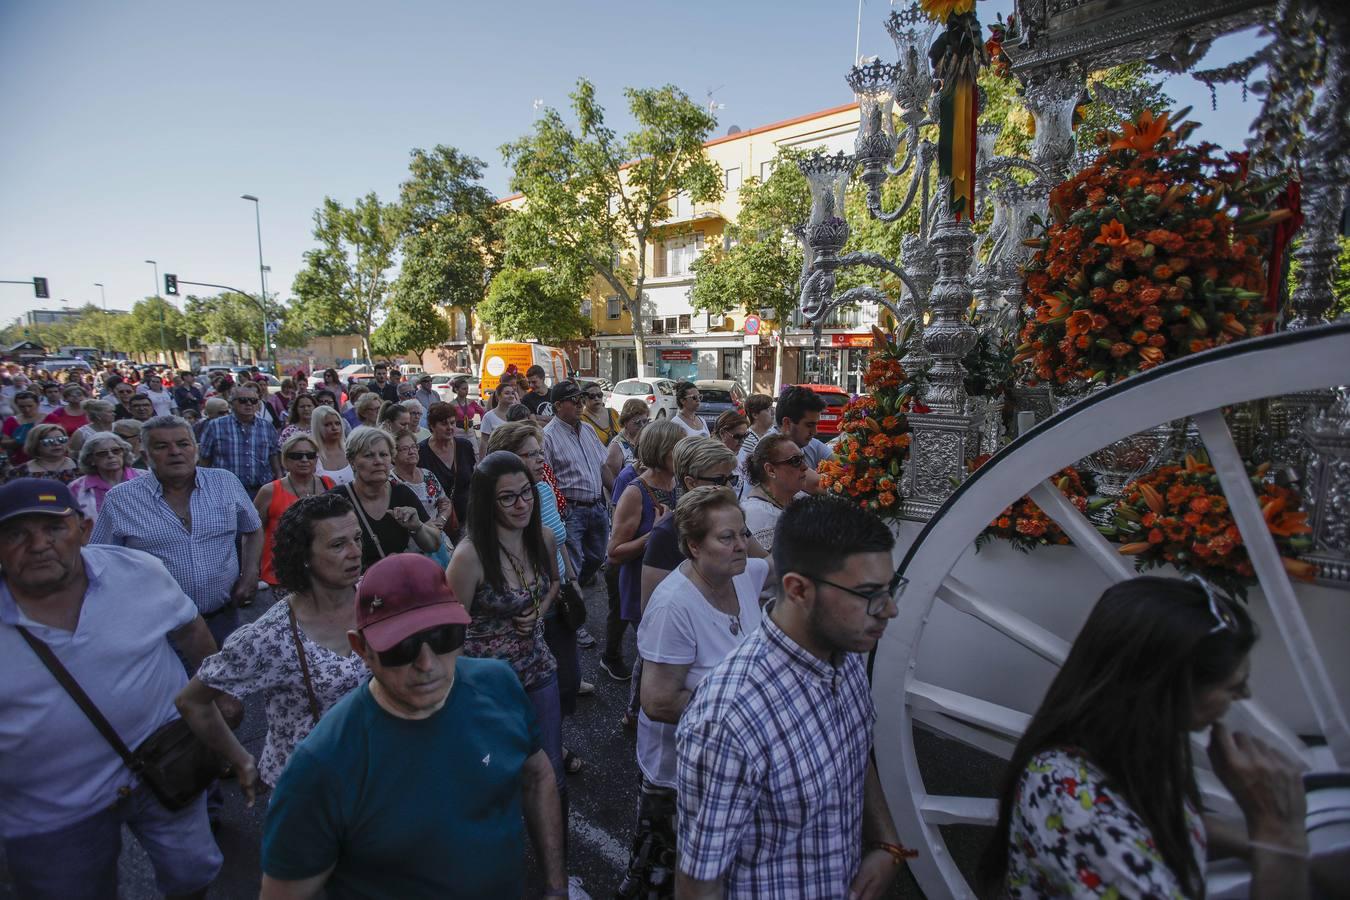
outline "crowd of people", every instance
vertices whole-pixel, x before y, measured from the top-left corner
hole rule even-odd
[[[581,650],[597,646],[600,670],[631,692],[618,727],[632,732],[638,769],[629,860],[616,897],[881,897],[906,859],[871,757],[874,711],[865,662],[904,598],[889,527],[854,502],[822,492],[815,468],[832,451],[814,435],[824,401],[796,386],[704,422],[693,383],[676,386],[677,414],[655,420],[641,398],[610,411],[599,388],[566,379],[548,386],[543,369],[504,373],[486,408],[455,384],[456,403],[439,401],[426,378],[400,385],[382,365],[368,383],[342,384],[330,369],[314,390],[289,377],[275,394],[253,378],[113,371],[53,384],[11,369],[3,394],[6,483],[0,490],[0,753],[0,835],[20,897],[115,896],[122,825],[145,846],[163,894],[201,897],[223,863],[216,842],[220,780],[173,804],[129,762],[178,721],[219,763],[217,775],[267,807],[262,846],[262,896],[522,896],[527,835],[549,897],[588,896],[568,867],[570,778],[588,763],[565,745],[563,723],[595,687],[582,679]],[[1298,897],[1308,878],[1300,780],[1292,764],[1252,737],[1228,734],[1218,720],[1245,693],[1254,630],[1244,610],[1206,584],[1151,578],[1118,584],[1102,597],[1013,757],[983,875],[992,896],[1202,896],[1205,845],[1252,859],[1255,897]],[[1190,732],[1210,727],[1213,766],[1247,815],[1246,828],[1205,819],[1191,769]],[[245,698],[261,698],[268,728],[257,760],[236,736]],[[603,583],[608,604],[602,646],[585,630],[583,591]],[[263,589],[275,601],[248,625],[238,615]],[[636,656],[624,658],[627,629],[635,630]]]

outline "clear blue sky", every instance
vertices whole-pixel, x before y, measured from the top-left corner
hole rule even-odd
[[[530,129],[536,99],[562,109],[578,76],[594,81],[616,127],[623,130],[623,87],[675,83],[701,102],[710,88],[720,104],[718,135],[731,125],[754,127],[852,100],[843,78],[855,51],[856,0],[693,0],[680,5],[586,0],[535,2],[238,0],[212,4],[161,0],[0,0],[0,262],[0,278],[49,277],[53,300],[37,302],[26,285],[0,285],[0,324],[38,306],[100,302],[96,281],[106,284],[108,307],[125,309],[153,290],[150,260],[186,279],[258,289],[254,207],[241,194],[260,196],[264,259],[272,268],[267,286],[285,298],[310,240],[312,212],[326,194],[346,203],[370,190],[393,200],[411,149],[449,143],[488,162],[487,186],[504,195],[509,180],[497,148]],[[1210,113],[1208,90],[1186,78],[1168,84],[1174,98],[1194,104],[1206,137],[1235,148],[1257,109],[1241,103],[1236,89],[1221,90],[1219,113]],[[894,51],[880,23],[889,11],[887,0],[865,0],[861,52],[891,58]],[[1231,61],[1254,45],[1248,36],[1216,46],[1205,66]],[[1011,0],[981,0],[978,11],[986,22],[1011,8]]]

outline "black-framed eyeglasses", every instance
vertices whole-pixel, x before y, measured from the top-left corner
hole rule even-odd
[[[735,473],[731,473],[727,475],[717,476],[698,475],[692,476],[697,480],[706,482],[720,486],[724,486],[733,488],[738,488],[741,482],[739,474]]]
[[[1195,573],[1189,573],[1184,576],[1185,580],[1199,586],[1204,592],[1208,601],[1209,611],[1216,623],[1206,634],[1213,634],[1224,630],[1238,632],[1238,622],[1232,610],[1221,600],[1218,592],[1210,582]]]
[[[903,576],[896,574],[886,588],[870,593],[864,593],[853,588],[839,584],[827,579],[811,575],[804,576],[818,584],[822,584],[835,588],[865,601],[867,614],[871,616],[880,616],[885,610],[887,602],[894,597],[897,601],[908,583],[908,579]]]
[[[318,453],[314,451],[290,451],[286,453],[286,458],[293,461],[310,460],[314,460],[318,458]]]
[[[509,509],[514,507],[521,502],[525,502],[527,505],[534,502],[535,496],[535,487],[529,486],[518,492],[506,492],[497,494],[496,499],[499,506],[503,509]]]
[[[390,668],[409,665],[417,659],[424,643],[437,655],[447,654],[461,647],[465,638],[466,626],[459,624],[448,624],[435,627],[413,634],[386,650],[377,652],[377,656],[382,666]]]

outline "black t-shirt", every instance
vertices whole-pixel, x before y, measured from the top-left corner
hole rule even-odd
[[[548,401],[548,394],[540,394],[533,391],[527,391],[520,402],[527,407],[533,415],[540,415],[539,410],[540,405]]]
[[[446,493],[450,495],[458,523],[461,529],[467,525],[467,510],[470,482],[476,459],[473,443],[467,437],[456,436],[454,446],[455,463],[453,472],[428,445],[429,438],[419,443],[419,466],[431,472],[437,479]]]
[[[372,380],[369,384],[372,389],[377,391],[384,401],[393,402],[398,402],[397,386],[392,382],[387,382],[382,386]]]
[[[201,390],[195,386],[188,388],[180,385],[173,389],[174,402],[180,413],[187,409],[191,409],[200,412],[200,408],[203,401],[203,396]]]
[[[675,516],[671,515],[659,522],[652,528],[643,557],[643,565],[665,570],[675,570],[686,558],[680,551],[675,521]]]
[[[357,519],[361,526],[363,541],[362,572],[384,557],[404,552],[422,552],[413,540],[411,534],[387,511],[382,518],[372,521],[362,506]],[[407,506],[414,509],[422,523],[430,518],[416,494],[404,484],[390,483],[391,494],[388,509]],[[348,485],[332,488],[355,504],[360,502],[354,490]]]

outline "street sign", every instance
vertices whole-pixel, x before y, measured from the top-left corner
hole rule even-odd
[[[750,315],[746,317],[744,325],[744,333],[747,335],[755,335],[759,334],[761,323],[761,319],[755,315]]]
[[[269,335],[273,335],[278,334],[281,326],[279,322],[273,321],[268,321],[266,324],[266,333]]]
[[[743,336],[744,346],[758,346],[761,342],[761,335],[757,334],[747,334]]]

